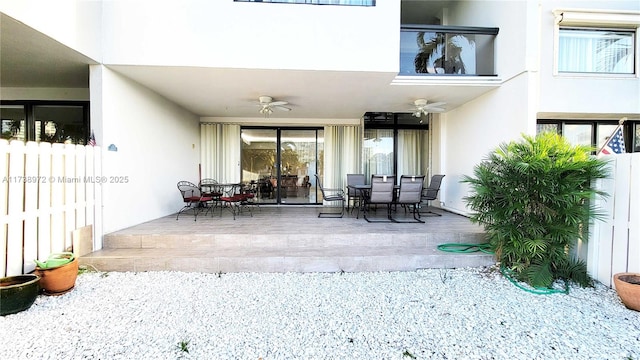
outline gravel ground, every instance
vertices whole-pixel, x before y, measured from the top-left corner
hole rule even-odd
[[[385,359],[640,359],[640,313],[625,308],[614,291],[600,284],[591,289],[571,288],[569,294],[536,295],[516,287],[492,267],[449,270],[423,270],[414,272],[271,274],[242,273],[232,274],[182,273],[178,272],[106,273],[89,272],[79,275],[75,289],[61,296],[40,296],[29,310],[0,318],[0,359]]]

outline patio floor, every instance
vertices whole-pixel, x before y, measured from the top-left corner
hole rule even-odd
[[[101,271],[154,271],[167,270],[216,273],[239,272],[309,272],[406,271],[424,268],[450,268],[484,266],[494,264],[493,256],[484,253],[458,254],[439,251],[437,245],[445,243],[481,243],[485,241],[482,227],[471,223],[466,217],[436,209],[442,216],[423,216],[424,223],[370,223],[352,213],[340,218],[318,218],[321,207],[263,206],[253,209],[253,217],[247,211],[234,218],[228,210],[216,209],[214,214],[200,215],[195,222],[192,214],[183,214],[177,221],[175,214],[105,235],[103,249],[83,256],[79,260],[81,265],[90,265]],[[402,209],[396,215],[401,218],[405,216]],[[383,216],[386,211],[379,211],[374,216]]]

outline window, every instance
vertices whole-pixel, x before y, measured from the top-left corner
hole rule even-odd
[[[0,131],[2,139],[13,140],[77,144],[85,145],[88,139],[89,131],[89,102],[60,101],[3,101],[0,105]]]
[[[568,74],[610,74],[623,75],[637,74],[637,36],[640,25],[640,12],[635,11],[578,9],[557,9],[553,11],[556,25],[555,31],[556,61],[554,72]]]
[[[537,126],[537,133],[548,131],[556,132],[564,136],[572,145],[585,145],[600,149],[618,127],[618,121],[613,120],[597,120],[593,121],[579,120],[547,120],[539,119]],[[629,120],[624,123],[623,132],[627,151],[640,152],[640,121],[636,120]]]
[[[558,60],[558,72],[631,74],[635,74],[635,33],[630,31],[584,28],[560,28],[559,33]]]
[[[20,140],[24,141],[26,138],[25,123],[26,125],[26,115],[24,106],[20,105],[0,105],[0,131],[2,139],[11,140]]]
[[[399,175],[427,175],[429,170],[429,141],[428,126],[429,122],[427,116],[417,118],[408,113],[377,113],[369,112],[364,115],[364,140],[363,159],[364,171],[366,178],[370,178],[372,174],[396,174],[399,179]]]
[[[275,3],[284,3],[303,4],[326,5],[338,5],[361,6],[375,6],[375,0],[233,0],[239,2],[252,2]]]

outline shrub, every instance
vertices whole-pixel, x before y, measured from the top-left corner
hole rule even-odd
[[[586,241],[589,222],[602,216],[591,204],[592,197],[606,195],[593,187],[593,180],[607,177],[606,162],[591,155],[593,148],[585,146],[572,146],[562,137],[549,131],[534,137],[524,135],[520,142],[503,143],[474,169],[474,177],[464,176],[462,182],[470,184],[471,194],[464,199],[473,213],[471,220],[484,226],[497,259],[506,268],[512,270],[515,277],[535,287],[549,287],[557,280],[566,280],[586,287],[592,284],[584,262],[570,255],[572,247],[580,240]]]

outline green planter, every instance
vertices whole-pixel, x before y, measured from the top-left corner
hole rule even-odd
[[[31,307],[35,300],[39,292],[39,283],[40,277],[32,274],[23,275],[0,278],[0,316],[17,313]]]

